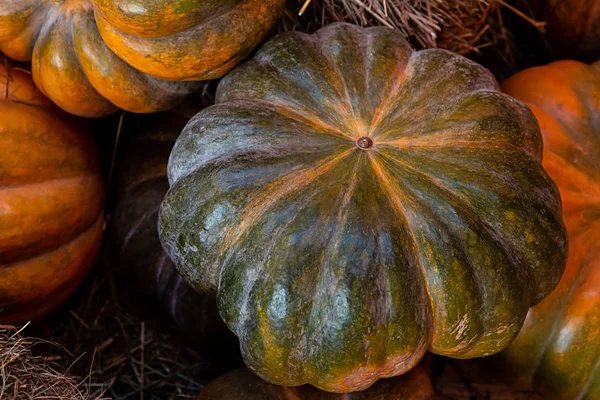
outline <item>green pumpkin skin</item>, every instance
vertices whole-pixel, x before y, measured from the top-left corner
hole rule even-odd
[[[329,25],[312,35],[287,32],[265,44],[252,59],[225,77],[218,87],[216,105],[202,111],[189,122],[171,153],[168,170],[170,187],[159,212],[159,233],[162,244],[186,280],[199,290],[216,292],[221,317],[240,339],[242,353],[247,366],[267,381],[289,387],[308,383],[323,390],[340,393],[363,390],[380,378],[402,374],[418,363],[426,350],[456,358],[484,357],[504,349],[516,336],[530,306],[542,300],[556,285],[565,267],[567,242],[558,190],[541,166],[542,140],[534,115],[520,102],[499,92],[497,83],[488,70],[458,55],[438,49],[413,52],[401,35],[382,27],[365,29],[342,23]]]

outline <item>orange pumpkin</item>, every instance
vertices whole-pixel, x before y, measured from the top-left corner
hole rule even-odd
[[[527,386],[532,385],[545,393],[545,398],[570,399],[600,399],[600,62],[591,66],[573,61],[560,61],[548,65],[529,69],[514,76],[502,84],[503,90],[528,104],[538,119],[544,138],[544,158],[543,165],[559,188],[563,203],[563,216],[569,235],[569,257],[566,270],[558,286],[549,297],[530,310],[523,328],[515,341],[503,355]]]
[[[219,78],[249,54],[262,40],[283,10],[284,0],[4,0],[0,3],[0,51],[17,60],[32,60],[32,70],[36,84],[44,94],[66,111],[81,116],[96,117],[108,114],[118,107],[133,112],[148,113],[171,108],[189,93],[199,88],[198,82],[181,81]]]
[[[35,87],[29,74],[0,64],[0,324],[13,324],[39,318],[59,305],[76,289],[94,263],[101,244],[104,220],[103,207],[104,191],[99,162],[92,141],[75,127],[64,120]]]

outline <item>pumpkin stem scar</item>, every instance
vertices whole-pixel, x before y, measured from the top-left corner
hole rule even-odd
[[[366,150],[372,147],[373,145],[373,141],[370,137],[366,136],[365,136],[358,139],[357,139],[356,143],[357,147],[361,149]]]

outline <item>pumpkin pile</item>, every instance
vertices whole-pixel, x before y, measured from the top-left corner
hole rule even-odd
[[[157,307],[140,313],[140,345],[99,366],[96,377],[141,352],[140,359],[131,363],[142,394],[173,378],[160,372],[162,383],[145,382],[145,319],[153,317],[177,331],[184,346],[223,357],[206,376],[189,378],[207,385],[197,399],[444,399],[444,395],[431,379],[441,358],[468,359],[485,370],[487,360],[500,360],[504,383],[556,399],[600,399],[600,64],[566,60],[522,71],[500,84],[488,68],[452,51],[435,48],[414,50],[401,29],[335,21],[311,33],[293,30],[275,34],[276,26],[293,17],[285,0],[4,0],[0,5],[0,51],[7,57],[0,70],[0,325],[53,324],[64,312],[90,331],[85,319],[98,286],[83,282],[94,265],[102,269],[117,302],[116,284],[138,299],[156,299]],[[462,19],[464,8],[406,1],[402,7],[439,10],[463,27],[477,19],[479,35],[496,3],[475,1],[477,10]],[[401,22],[406,10],[390,0],[360,9],[370,15],[391,15]],[[103,351],[128,331],[123,322],[118,333],[106,333],[92,351]],[[89,294],[83,318],[74,312],[77,288]],[[545,12],[563,15],[574,2],[548,2]],[[588,24],[580,28],[581,49],[592,49]],[[358,9],[314,1],[317,10]],[[499,1],[518,16],[526,12]],[[248,369],[234,369],[239,356]],[[561,25],[549,17],[549,32]],[[580,6],[592,17],[596,8]]]

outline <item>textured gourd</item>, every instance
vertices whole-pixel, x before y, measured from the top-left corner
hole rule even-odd
[[[230,70],[246,57],[261,43],[284,10],[286,0],[92,0],[97,8],[96,19],[100,33],[106,43],[118,56],[137,69],[150,75],[165,79],[205,80],[219,78]]]
[[[162,243],[182,274],[195,288],[215,292],[222,318],[239,337],[246,364],[269,382],[291,386],[309,383],[327,391],[346,392],[365,389],[379,378],[402,374],[417,364],[426,350],[462,359],[488,355],[504,349],[516,336],[530,306],[542,300],[556,286],[564,269],[567,245],[558,190],[542,168],[542,140],[533,114],[520,102],[500,93],[491,72],[459,55],[437,49],[413,52],[401,35],[383,27],[364,29],[348,24],[333,24],[312,34],[285,33],[264,45],[252,60],[228,74],[217,87],[217,104],[202,111],[188,123],[171,153],[168,172],[171,187],[161,207],[158,224]]]
[[[255,400],[384,400],[440,400],[449,398],[435,394],[427,373],[421,366],[417,366],[403,376],[380,381],[363,392],[343,394],[335,394],[323,392],[309,386],[303,386],[294,388],[272,385],[262,380],[247,369],[241,369],[235,370],[213,381],[202,391],[196,400],[230,400],[234,399]]]
[[[103,207],[104,191],[99,162],[92,141],[79,130],[60,117],[58,109],[49,107],[50,102],[36,89],[29,74],[0,64],[0,324],[16,324],[39,318],[59,305],[76,289],[94,263],[101,244],[104,220]]]
[[[188,119],[173,112],[164,112],[146,116],[127,115],[121,136],[119,156],[115,173],[115,207],[110,224],[111,253],[119,268],[124,271],[127,278],[144,293],[158,296],[161,303],[184,332],[199,335],[225,331],[213,297],[198,293],[183,280],[162,248],[158,237],[157,226],[158,210],[161,202],[169,187],[167,176],[167,163],[171,149]]]
[[[558,286],[546,300],[530,310],[523,329],[515,341],[503,355],[511,364],[510,369],[524,377],[533,378],[534,387],[544,391],[545,398],[572,399],[600,399],[600,119],[600,64],[588,65],[573,61],[560,61],[548,65],[529,69],[514,76],[503,83],[502,89],[527,103],[538,119],[544,139],[544,166],[559,188],[563,204],[563,216],[569,235],[569,257],[565,273]]]
[[[114,111],[117,107],[137,113],[148,113],[171,108],[200,85],[196,82],[182,82],[186,79],[196,80],[218,78],[232,68],[251,52],[265,36],[283,9],[283,0],[215,0],[211,1],[167,0],[1,0],[0,5],[0,51],[17,60],[31,60],[34,79],[40,90],[62,108],[71,113],[88,117],[98,117]]]
[[[575,57],[590,61],[600,58],[600,18],[600,0],[538,0],[541,8],[540,16],[547,24],[548,36],[553,47],[562,57]]]

